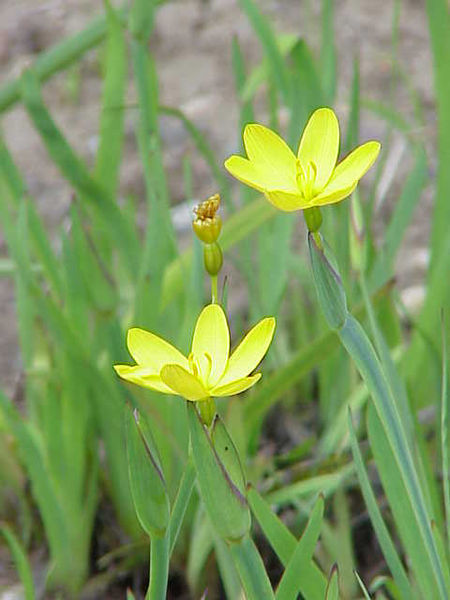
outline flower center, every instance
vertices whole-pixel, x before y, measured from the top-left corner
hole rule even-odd
[[[310,201],[314,196],[314,185],[316,180],[317,172],[317,167],[313,161],[308,162],[305,169],[301,164],[299,159],[297,159],[296,164],[296,181],[299,188],[306,201]]]
[[[204,386],[207,387],[208,385],[208,380],[211,372],[212,366],[212,359],[208,353],[204,353],[200,356],[196,356],[191,352],[188,357],[189,366],[192,373],[195,377],[201,380]]]

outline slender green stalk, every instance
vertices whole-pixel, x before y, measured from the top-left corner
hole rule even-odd
[[[211,302],[214,303],[218,303],[218,279],[216,274],[215,276],[211,276]]]
[[[241,541],[230,545],[230,550],[244,588],[248,600],[269,600],[275,598],[262,560],[253,541],[249,536],[245,536]]]
[[[144,600],[165,600],[167,596],[167,589],[169,565],[169,542],[170,534],[166,533],[165,537],[154,537],[151,539],[150,552],[150,563],[149,586]]]

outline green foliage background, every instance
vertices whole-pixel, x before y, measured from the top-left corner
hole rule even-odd
[[[0,111],[22,103],[53,162],[73,189],[69,228],[59,232],[58,244],[53,243],[5,140],[0,143],[0,220],[9,255],[2,262],[2,276],[14,280],[24,381],[24,410],[0,393],[0,478],[18,500],[16,512],[2,531],[29,599],[36,595],[28,554],[39,544],[48,547],[47,589],[64,589],[63,595],[104,594],[121,576],[145,565],[148,543],[137,520],[130,492],[125,447],[125,414],[131,404],[147,416],[158,448],[172,508],[172,565],[196,598],[206,586],[219,591],[218,576],[226,598],[238,598],[242,586],[230,548],[217,536],[192,484],[192,468],[188,456],[188,423],[184,402],[120,384],[110,365],[128,360],[124,335],[130,324],[147,328],[165,337],[186,351],[198,312],[207,300],[200,245],[195,241],[181,253],[174,228],[159,123],[162,115],[181,121],[210,170],[222,196],[226,217],[221,243],[227,261],[232,259],[242,274],[248,296],[248,307],[232,317],[236,330],[268,314],[277,314],[278,330],[259,385],[244,397],[221,402],[218,407],[243,461],[249,483],[248,501],[253,517],[253,537],[267,565],[275,557],[284,568],[276,598],[404,598],[442,599],[449,588],[449,404],[446,353],[449,329],[450,217],[450,25],[446,0],[428,0],[426,5],[434,67],[434,79],[438,124],[438,166],[431,217],[430,258],[423,307],[405,323],[394,279],[396,257],[425,185],[431,182],[422,138],[392,103],[367,102],[361,98],[358,60],[354,62],[353,86],[348,95],[350,117],[341,150],[345,153],[358,142],[361,106],[384,118],[388,131],[399,130],[406,137],[414,163],[400,190],[380,245],[373,240],[374,200],[383,165],[382,159],[370,190],[365,185],[348,201],[324,211],[324,235],[335,256],[346,297],[343,325],[331,331],[322,313],[314,286],[327,285],[328,272],[311,249],[312,270],[305,254],[298,255],[298,217],[278,213],[254,191],[231,185],[206,138],[178,107],[161,106],[158,96],[158,66],[149,48],[157,2],[135,0],[126,11],[105,4],[105,14],[77,35],[42,53],[20,78],[0,87]],[[260,65],[246,65],[237,38],[232,44],[232,63],[240,114],[237,141],[243,124],[258,119],[254,106],[255,94],[263,94],[270,109],[270,125],[279,130],[280,108],[287,110],[286,138],[294,146],[309,115],[317,107],[334,104],[337,79],[332,0],[322,1],[322,44],[317,57],[303,39],[276,33],[255,0],[239,0],[242,15],[251,25],[264,53]],[[79,61],[86,51],[101,46],[105,60],[98,150],[93,170],[75,152],[42,99],[42,87],[52,75]],[[145,185],[145,198],[118,198],[129,68],[137,94],[134,129]],[[309,430],[303,442],[285,452],[268,452],[267,423],[281,411]],[[383,559],[368,580],[355,543],[356,521],[370,519]],[[192,199],[192,175],[189,157],[184,157],[185,198]],[[113,506],[113,525],[100,517],[104,506]],[[108,551],[92,557],[93,540]],[[136,214],[143,202],[145,206],[144,229]],[[390,137],[383,141],[383,156],[388,157]],[[275,587],[283,570],[270,574]],[[355,318],[362,322],[371,340],[360,330]],[[225,286],[224,304],[234,288]],[[394,10],[393,37],[399,32]],[[422,420],[426,408],[433,418]]]

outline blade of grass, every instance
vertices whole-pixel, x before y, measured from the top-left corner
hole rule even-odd
[[[353,457],[361,489],[369,515],[386,562],[403,597],[414,599],[414,595],[406,573],[384,521],[366,471],[363,460],[354,429],[350,409],[348,412],[348,426]]]
[[[370,596],[367,589],[366,588],[357,571],[354,571],[354,574],[356,578],[361,590],[363,593],[365,600],[371,600]]]
[[[423,148],[419,147],[416,151],[416,159],[415,164],[404,185],[401,193],[396,202],[394,210],[388,225],[387,230],[383,238],[383,245],[379,253],[377,253],[376,260],[370,274],[370,288],[378,287],[392,275],[395,259],[407,228],[411,220],[414,210],[418,203],[421,197],[423,189],[427,180],[427,159]]]
[[[97,45],[105,38],[107,31],[107,25],[105,17],[101,16],[93,21],[87,28],[73,36],[64,39],[39,55],[32,67],[38,77],[39,81],[44,82],[54,74],[66,68],[75,62],[86,52]],[[3,112],[15,104],[21,98],[21,83],[18,78],[5,84],[0,90],[0,112]],[[125,21],[125,13],[122,9],[118,14],[121,21]]]
[[[333,491],[347,479],[353,471],[353,465],[346,465],[332,473],[321,475],[313,476],[285,486],[279,489],[273,491],[267,494],[267,500],[272,504],[283,505],[294,501],[300,498],[317,494],[322,492],[326,496],[333,493]]]
[[[158,110],[161,114],[173,117],[181,121],[195,144],[199,153],[203,156],[218,184],[221,196],[228,207],[233,207],[230,196],[230,186],[223,170],[218,164],[213,150],[205,137],[190,119],[188,119],[182,110],[164,105],[159,105]]]
[[[243,592],[241,583],[228,546],[221,539],[216,537],[214,545],[216,557],[220,574],[225,590],[227,598],[239,598],[243,597]]]
[[[401,476],[394,453],[390,446],[382,424],[372,404],[368,404],[368,420],[367,424],[370,443],[380,477],[394,517],[397,527],[423,597],[428,598],[439,598],[438,587],[429,574],[434,570],[432,562],[434,558],[429,553],[423,539],[423,534],[416,525],[411,526],[416,520],[414,502]]]
[[[37,501],[44,524],[47,538],[51,549],[52,558],[57,562],[59,569],[57,577],[61,577],[61,584],[65,581],[69,574],[73,558],[69,547],[67,543],[69,539],[66,522],[53,485],[45,469],[45,458],[42,454],[39,443],[39,433],[29,424],[24,423],[4,394],[0,390],[0,408],[8,422],[11,430],[17,441],[21,457],[26,467],[32,483],[33,493]]]
[[[99,128],[100,132],[99,146],[96,160],[95,173],[96,178],[111,197],[115,197],[117,189],[122,149],[124,111],[123,107],[126,81],[126,46],[122,30],[122,23],[118,13],[112,8],[109,2],[105,2],[107,27],[107,40],[105,72],[102,93],[102,105]]]
[[[241,100],[244,104],[251,101],[259,89],[268,79],[271,71],[271,62],[266,56],[249,74],[240,91],[239,94]],[[287,57],[298,40],[298,36],[291,34],[281,34],[274,37],[278,46],[280,54],[283,60]]]
[[[321,58],[321,67],[323,87],[327,104],[331,105],[334,101],[336,89],[336,52],[334,36],[334,29],[333,0],[322,0],[322,35]]]
[[[438,165],[437,180],[432,222],[431,243],[431,255],[430,270],[435,269],[440,257],[445,250],[445,242],[448,237],[448,224],[450,220],[450,204],[448,200],[450,193],[450,170],[448,166],[450,162],[450,113],[448,109],[450,98],[450,62],[447,58],[450,54],[450,14],[446,0],[429,0],[425,2],[433,56],[434,77],[438,122],[437,126],[438,138]]]
[[[95,209],[108,221],[116,237],[116,242],[120,247],[131,271],[135,265],[137,253],[137,241],[132,231],[130,231],[118,207],[103,187],[98,184],[96,180],[91,177],[82,161],[74,152],[55,123],[43,102],[36,76],[32,71],[26,70],[22,76],[22,93],[25,107],[44,143],[50,156],[62,173],[80,194],[83,198],[90,202]]]
[[[291,93],[289,80],[287,70],[275,36],[269,24],[268,20],[262,13],[256,3],[251,0],[239,0],[239,4],[249,20],[254,30],[260,41],[270,66],[271,72],[277,88],[281,93],[286,104],[289,105]]]
[[[406,431],[384,373],[373,348],[359,322],[347,312],[345,301],[345,294],[338,274],[332,268],[323,251],[318,248],[310,235],[309,238],[311,259],[319,301],[330,326],[336,330],[343,345],[349,353],[370,392],[379,417],[397,468],[411,501],[417,535],[416,543],[421,545],[429,562],[427,586],[430,581],[436,597],[444,592],[445,586],[442,569],[430,525],[431,519],[409,445]]]
[[[323,519],[324,503],[323,497],[320,495],[312,510],[307,524],[290,558],[276,591],[275,598],[278,600],[296,599],[299,592],[308,600],[319,599],[323,598],[326,588],[326,579],[319,576],[311,567],[311,561],[313,557],[315,547],[319,537]]]
[[[173,503],[170,520],[170,541],[169,546],[170,550],[170,554],[172,554],[179,534],[192,492],[195,481],[195,470],[191,457],[186,464],[178,490],[174,503]]]
[[[445,320],[443,313],[442,318],[442,372],[441,395],[441,429],[440,433],[441,441],[441,453],[443,480],[443,487],[444,507],[447,538],[447,542],[450,548],[450,477],[445,475],[450,473],[450,438],[449,431],[450,427],[449,423],[450,407],[450,396],[448,376],[448,352],[447,347],[448,343],[445,332]]]
[[[24,596],[25,600],[35,600],[35,592],[31,567],[22,544],[10,528],[6,525],[0,525],[0,533],[3,535],[7,542],[14,560],[17,570],[17,572],[24,588]]]

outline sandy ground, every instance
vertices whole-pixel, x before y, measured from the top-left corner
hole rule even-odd
[[[259,44],[235,0],[184,0],[165,4],[158,10],[155,31],[151,43],[158,67],[162,103],[181,108],[206,136],[220,158],[224,158],[237,148],[237,110],[231,70],[231,44],[233,35],[237,36],[249,62],[254,64],[261,55]],[[394,0],[337,0],[335,11],[336,35],[338,50],[338,99],[334,109],[345,123],[354,56],[360,56],[362,96],[366,98],[386,101],[391,80],[390,59]],[[18,74],[38,53],[64,37],[80,30],[96,15],[102,12],[102,0],[3,0],[0,4],[0,76],[2,82]],[[98,53],[94,50],[85,56],[77,68],[56,76],[45,85],[44,94],[54,117],[73,145],[89,164],[93,162],[97,142],[100,85]],[[7,143],[50,230],[55,232],[65,218],[71,191],[47,156],[23,109],[18,106],[4,115],[2,127]],[[432,172],[434,163],[435,116],[433,102],[432,69],[424,5],[417,0],[404,0],[400,17],[399,48],[400,61],[425,107],[426,126],[419,134],[426,138]],[[398,272],[405,300],[413,306],[420,300],[422,280],[427,260],[428,210],[433,192],[429,185],[408,235],[399,259]],[[320,2],[287,0],[262,0],[258,3],[280,31],[301,34],[317,51],[320,38]],[[11,282],[4,278],[0,280],[0,377],[2,388],[12,394],[20,368],[15,323],[14,290]],[[165,117],[161,123],[173,203],[184,201],[180,174],[182,157],[193,145],[180,123]],[[377,226],[381,231],[410,162],[407,146],[398,134],[392,144],[392,171],[395,176],[380,207]],[[143,193],[142,175],[133,142],[133,121],[135,113],[131,107],[126,120],[126,149],[121,174],[121,192]],[[200,199],[216,191],[205,164],[192,152],[194,172],[194,192]],[[361,139],[376,138],[383,140],[386,133],[386,124],[366,112],[362,121]],[[412,114],[411,101],[404,85],[400,84],[396,94],[398,108],[406,117]],[[69,88],[79,76],[79,87],[75,99]],[[0,255],[7,254],[0,229]],[[130,86],[128,102],[133,104],[134,94]],[[390,181],[386,172],[385,183]]]

